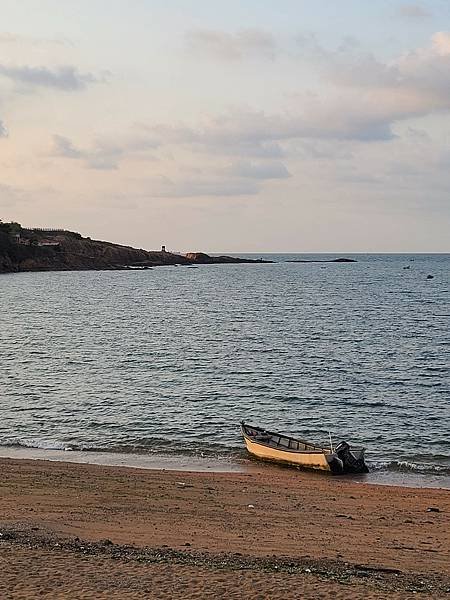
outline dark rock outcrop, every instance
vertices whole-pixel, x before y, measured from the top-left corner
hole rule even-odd
[[[200,252],[192,252],[186,254],[185,257],[191,264],[212,264],[235,263],[268,263],[273,261],[266,261],[262,259],[247,259],[235,257],[225,256],[211,256],[207,254]]]
[[[302,263],[353,263],[358,262],[354,259],[344,258],[337,258],[335,259],[322,260],[316,259],[318,260],[310,259],[312,260],[304,259],[294,259],[286,261],[287,262]]]

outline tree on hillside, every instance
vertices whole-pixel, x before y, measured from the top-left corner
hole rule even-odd
[[[0,218],[0,231],[7,234],[12,235],[16,234],[21,232],[22,228],[20,224],[16,222],[3,222]]]

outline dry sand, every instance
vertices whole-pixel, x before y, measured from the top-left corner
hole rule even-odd
[[[450,598],[450,493],[445,490],[404,488],[358,484],[325,476],[262,465],[252,473],[198,473],[142,470],[126,468],[0,459],[0,598],[301,598],[308,599],[331,598]]]

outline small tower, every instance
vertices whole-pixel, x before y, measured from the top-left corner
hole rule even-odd
[[[164,245],[162,245],[161,250],[161,252],[165,253],[166,251],[166,246]]]

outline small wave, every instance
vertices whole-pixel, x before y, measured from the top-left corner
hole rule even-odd
[[[345,406],[353,406],[365,408],[369,408],[384,407],[388,405],[383,401],[374,401],[372,402],[364,400],[359,400],[361,401],[350,399],[345,399],[339,403]]]
[[[54,440],[35,440],[21,440],[20,441],[14,440],[8,441],[8,440],[0,442],[0,447],[21,448],[39,449],[46,450],[60,450],[67,451],[79,449],[77,446],[67,443]]]
[[[177,441],[160,438],[146,438],[142,439],[125,441],[111,445],[99,447],[90,447],[89,450],[94,451],[104,451],[116,453],[135,454],[159,454],[198,457],[208,457],[215,458],[224,457],[229,458],[243,455],[243,450],[242,446],[231,446],[218,443],[195,441],[185,441],[181,443]]]
[[[69,441],[32,439],[16,440],[0,440],[0,447],[38,449],[36,450],[77,451],[91,453],[102,453],[148,455],[158,455],[200,458],[210,458],[227,460],[242,459],[249,456],[242,445],[213,443],[194,441],[180,443],[176,441],[159,438],[145,438],[116,441],[108,444],[78,441],[73,443]],[[425,458],[441,462],[441,464],[434,464],[430,462],[414,462],[410,460],[368,461],[370,471],[379,471],[439,476],[450,476],[450,466],[443,464],[449,460],[447,455],[433,455]]]
[[[0,447],[19,448],[25,448],[43,450],[94,452],[121,454],[161,454],[165,455],[216,458],[225,458],[242,457],[244,451],[241,446],[227,446],[217,443],[185,442],[181,443],[161,438],[147,438],[135,440],[128,440],[107,444],[101,444],[94,442],[78,442],[74,443],[54,440],[39,440],[35,439],[17,440],[0,440]]]
[[[393,460],[393,461],[370,464],[369,466],[373,470],[406,473],[414,473],[426,475],[450,475],[450,467],[439,465],[413,463],[408,461],[401,461]]]

